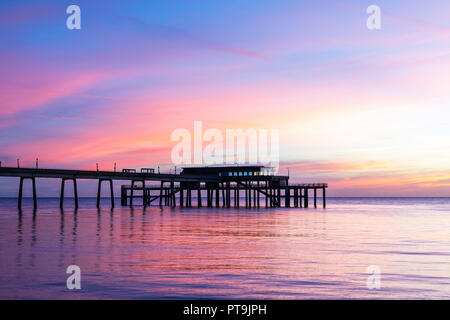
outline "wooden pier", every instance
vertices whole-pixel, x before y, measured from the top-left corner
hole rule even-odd
[[[110,191],[111,207],[114,207],[114,200],[113,181],[131,181],[131,185],[121,185],[121,206],[143,205],[144,207],[152,205],[167,206],[177,206],[177,202],[180,207],[193,207],[192,200],[194,196],[196,207],[242,207],[249,208],[262,206],[267,207],[309,207],[310,191],[313,192],[313,205],[317,209],[317,190],[322,191],[322,207],[326,208],[326,183],[302,184],[289,185],[289,177],[267,174],[265,166],[227,166],[193,167],[183,168],[182,172],[178,174],[155,173],[153,169],[143,168],[140,173],[133,169],[125,169],[121,172],[27,168],[0,167],[0,176],[20,178],[18,201],[18,209],[22,208],[23,185],[26,180],[30,180],[33,188],[33,206],[37,208],[36,178],[56,178],[61,180],[60,207],[64,207],[64,189],[67,181],[72,181],[74,191],[75,207],[78,208],[78,199],[77,180],[83,179],[98,180],[97,199],[97,208],[100,208],[100,198],[103,181],[108,183]]]
[[[274,187],[265,182],[261,183],[249,183],[227,182],[209,185],[206,183],[199,183],[186,188],[179,185],[172,186],[170,181],[162,182],[161,186],[145,186],[145,190],[142,186],[122,185],[121,190],[121,206],[134,205],[137,198],[142,206],[148,206],[157,203],[161,206],[168,206],[193,207],[192,202],[193,197],[195,201],[194,206],[199,207],[218,207],[228,208],[233,207],[238,208],[283,207],[310,208],[310,198],[313,202],[314,209],[318,207],[317,190],[322,192],[321,204],[324,209],[326,206],[326,196],[325,189],[328,187],[326,183],[290,185],[286,187]]]

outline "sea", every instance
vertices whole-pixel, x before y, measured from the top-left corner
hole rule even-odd
[[[65,209],[60,211],[58,198],[39,198],[37,210],[33,210],[32,199],[25,198],[21,212],[17,208],[17,199],[3,197],[0,201],[0,299],[290,299],[450,299],[450,198],[327,198],[327,208],[194,208],[143,207],[138,205],[133,208],[121,207],[118,200],[115,208],[111,210],[109,199],[102,199],[100,210],[96,209],[96,198],[81,198],[79,208],[75,211],[72,199],[65,199]],[[80,281],[74,289],[75,277]]]

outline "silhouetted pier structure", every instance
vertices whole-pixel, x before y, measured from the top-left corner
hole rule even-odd
[[[36,183],[36,178],[56,178],[61,179],[60,207],[63,208],[64,202],[64,190],[66,181],[72,181],[74,191],[75,207],[78,208],[78,199],[77,180],[82,179],[98,180],[97,207],[100,208],[101,189],[103,182],[108,182],[110,191],[111,207],[114,207],[114,198],[113,181],[118,180],[131,181],[131,185],[121,185],[121,206],[132,206],[136,204],[136,197],[144,207],[154,204],[161,206],[177,206],[177,198],[179,207],[193,207],[192,198],[195,198],[197,207],[244,207],[248,208],[261,206],[270,207],[296,207],[309,208],[310,191],[313,191],[313,205],[317,209],[317,190],[322,191],[322,207],[326,208],[326,183],[302,184],[289,185],[289,176],[272,175],[268,167],[256,165],[254,166],[225,166],[191,167],[183,168],[180,174],[155,173],[152,168],[143,168],[140,173],[133,169],[125,169],[121,172],[76,170],[0,167],[0,176],[20,177],[18,203],[19,210],[22,205],[23,185],[25,180],[31,180],[33,191],[33,206],[37,208]]]

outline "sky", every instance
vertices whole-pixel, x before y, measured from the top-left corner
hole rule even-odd
[[[15,166],[18,158],[22,167],[33,167],[37,157],[41,167],[95,169],[97,162],[101,170],[112,170],[115,162],[118,168],[160,166],[162,171],[171,169],[172,132],[179,127],[193,131],[193,121],[202,121],[205,128],[216,128],[224,132],[229,128],[279,129],[280,133],[280,174],[289,174],[293,182],[328,182],[330,196],[450,196],[450,2],[446,0],[419,1],[415,0],[339,0],[309,1],[266,0],[150,1],[28,1],[1,0],[0,5],[0,160],[3,166]],[[66,8],[73,3],[81,7],[81,30],[68,30]],[[381,8],[381,30],[368,30],[366,8],[374,3]],[[12,178],[0,178],[0,196],[16,196],[17,184]],[[58,183],[38,181],[38,195],[58,196]],[[96,195],[92,183],[87,182],[83,195]]]

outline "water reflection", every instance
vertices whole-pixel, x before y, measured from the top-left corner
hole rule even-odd
[[[220,298],[345,298],[384,297],[411,298],[418,297],[418,291],[436,297],[444,296],[448,285],[450,256],[444,253],[449,252],[448,223],[450,202],[401,204],[402,212],[397,203],[357,203],[330,203],[328,210],[286,209],[191,209],[148,207],[105,209],[96,210],[94,201],[77,209],[57,210],[57,202],[42,202],[45,206],[37,211],[13,211],[6,201],[0,207],[0,246],[2,257],[0,264],[0,298],[10,297],[12,287],[19,296],[39,298],[70,298],[70,294],[64,290],[67,265],[75,264],[80,266],[83,274],[83,296],[93,298],[195,298],[199,297]],[[367,291],[365,270],[369,264],[379,265],[390,273],[384,277],[383,290],[375,293]],[[37,289],[35,293],[27,289],[30,283]],[[404,289],[415,286],[415,290]]]
[[[22,252],[21,248],[23,244],[23,214],[22,210],[19,210],[18,215],[17,234],[17,248],[18,248],[15,261],[18,268],[22,266]]]

